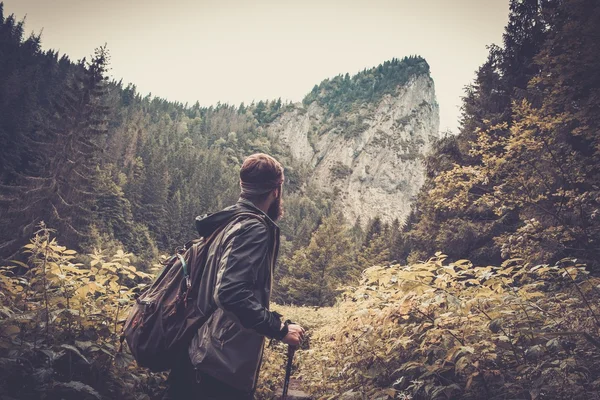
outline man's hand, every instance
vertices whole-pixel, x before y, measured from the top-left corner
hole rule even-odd
[[[298,346],[304,337],[306,331],[300,325],[294,324],[288,324],[288,332],[286,336],[281,340],[285,343],[292,346]]]

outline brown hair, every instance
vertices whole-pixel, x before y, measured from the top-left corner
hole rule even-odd
[[[284,170],[281,164],[273,157],[263,153],[256,153],[246,158],[240,170],[240,184],[242,187],[241,197],[253,200],[262,201],[268,196],[269,192],[280,187],[284,180]]]

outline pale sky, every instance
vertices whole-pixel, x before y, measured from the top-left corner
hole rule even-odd
[[[234,104],[277,98],[297,102],[323,79],[347,72],[353,74],[365,68],[371,68],[391,58],[417,54],[423,56],[430,64],[440,110],[440,130],[457,130],[463,87],[473,81],[475,71],[487,59],[486,45],[501,43],[503,30],[508,18],[508,0],[349,0],[343,1],[285,0],[250,1],[234,0],[4,0],[4,15],[15,14],[19,20],[26,16],[26,32],[42,32],[43,49],[55,49],[75,60],[91,55],[95,48],[107,42],[111,57],[111,77],[134,83],[142,95],[149,93],[173,101],[208,106],[218,102]]]

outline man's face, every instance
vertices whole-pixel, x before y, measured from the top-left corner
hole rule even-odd
[[[268,210],[267,214],[273,221],[277,221],[282,218],[284,213],[282,195],[282,184],[278,190],[278,194],[271,204]]]

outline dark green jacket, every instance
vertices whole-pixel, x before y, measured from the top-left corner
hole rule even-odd
[[[198,330],[189,347],[190,360],[196,368],[240,390],[254,390],[261,362],[265,337],[279,337],[281,322],[279,314],[269,311],[269,307],[274,267],[279,249],[279,227],[263,212],[246,199],[240,199],[236,204],[217,213],[196,219],[196,227],[201,236],[208,236],[236,213],[242,211],[261,215],[266,224],[254,218],[243,216],[238,217],[227,225],[210,246],[197,302],[200,312],[209,317],[206,323]]]

